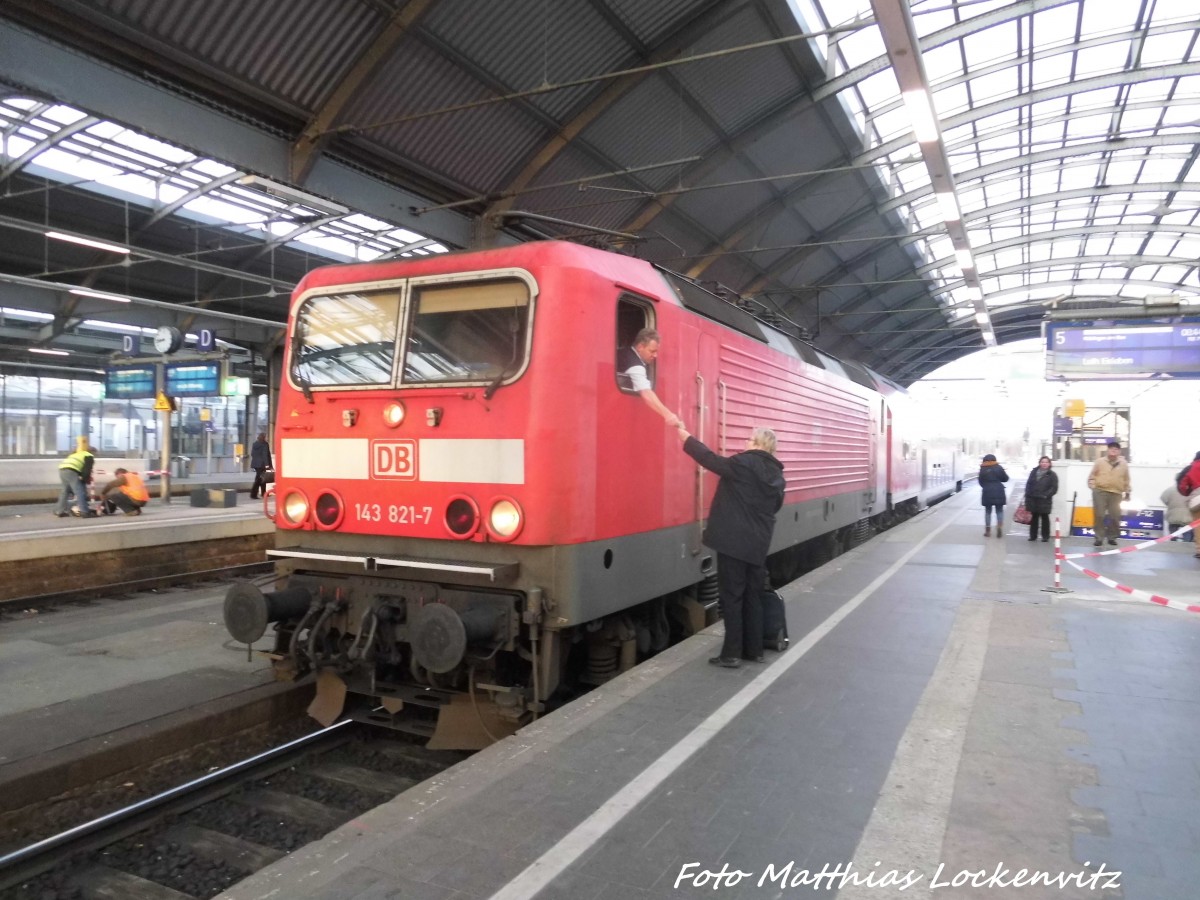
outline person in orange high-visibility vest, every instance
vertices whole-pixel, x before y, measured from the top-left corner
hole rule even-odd
[[[114,473],[116,477],[102,488],[98,497],[103,501],[103,513],[112,515],[119,509],[127,515],[133,516],[140,515],[143,508],[149,499],[149,493],[140,476],[123,468],[117,468]]]

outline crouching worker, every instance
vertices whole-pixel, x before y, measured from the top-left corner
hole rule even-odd
[[[149,499],[149,493],[140,476],[123,468],[117,468],[114,473],[116,477],[102,488],[98,498],[103,501],[103,513],[112,515],[119,509],[127,515],[135,516],[140,515],[142,509]]]

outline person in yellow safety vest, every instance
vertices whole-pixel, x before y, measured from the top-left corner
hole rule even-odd
[[[81,435],[77,440],[77,448],[60,463],[59,472],[62,485],[59,497],[54,510],[54,516],[65,517],[69,515],[70,498],[74,496],[76,504],[75,515],[86,517],[97,515],[88,506],[88,486],[91,482],[94,457],[90,450],[87,437]]]
[[[114,473],[116,477],[102,488],[98,497],[103,501],[103,513],[112,514],[119,509],[127,515],[135,516],[141,514],[142,509],[149,499],[149,493],[140,476],[123,468],[117,468]]]

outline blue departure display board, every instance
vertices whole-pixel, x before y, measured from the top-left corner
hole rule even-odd
[[[1151,377],[1200,378],[1200,318],[1182,319],[1176,318],[1133,321],[1051,323],[1047,325],[1047,377],[1070,380]]]
[[[107,367],[105,373],[105,397],[109,399],[141,399],[154,398],[156,394],[156,366],[131,366]]]
[[[1121,538],[1138,539],[1148,539],[1157,538],[1165,529],[1165,511],[1161,509],[1144,509],[1142,510],[1123,510],[1121,516],[1119,533]],[[1072,526],[1070,533],[1074,536],[1095,537],[1095,528],[1087,526]]]
[[[164,369],[164,394],[169,397],[193,397],[220,396],[222,367],[220,362],[180,362],[165,364]]]

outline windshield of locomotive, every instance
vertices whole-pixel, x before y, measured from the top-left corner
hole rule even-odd
[[[530,292],[524,281],[506,279],[501,280],[413,286],[410,302],[409,325],[402,367],[404,384],[476,381],[498,381],[519,371],[524,364],[529,326]]]
[[[297,383],[315,386],[334,385],[391,385],[400,303],[400,290],[316,296],[304,304],[297,316],[293,338],[292,375]]]

